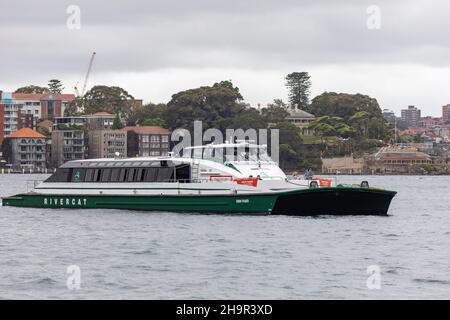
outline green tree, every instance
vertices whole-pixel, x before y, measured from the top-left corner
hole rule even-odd
[[[231,125],[235,116],[247,108],[239,102],[243,99],[237,87],[234,87],[230,81],[223,81],[210,86],[204,86],[199,88],[182,91],[173,95],[164,113],[163,118],[169,129],[182,128],[192,130],[194,120],[199,120],[203,121],[203,129],[216,128],[224,132],[226,128]]]
[[[77,97],[69,103],[69,105],[65,108],[64,115],[67,116],[78,116],[82,114],[83,105],[83,101],[82,97]]]
[[[61,93],[64,88],[60,80],[55,79],[51,79],[50,81],[49,79],[48,86],[49,92],[53,94],[57,94]]]
[[[118,114],[126,119],[131,115],[136,107],[134,97],[125,90],[116,86],[97,85],[90,89],[81,99],[82,107],[85,114],[92,114],[98,112],[107,112],[113,114]]]
[[[147,123],[160,123],[158,124],[152,124],[164,127],[165,125],[163,118],[164,113],[167,107],[166,105],[161,103],[159,104],[148,103],[139,108],[135,108],[129,115],[127,119],[127,125],[133,126],[136,125],[151,125]]]
[[[123,128],[124,127],[119,115],[120,114],[116,114],[116,116],[113,122],[112,129],[117,130],[119,130]]]
[[[247,130],[250,129],[264,129],[268,127],[267,123],[258,111],[252,107],[246,106],[242,111],[235,115],[230,125],[230,128]]]
[[[280,165],[283,169],[290,170],[294,170],[298,169],[301,165],[303,161],[303,151],[304,151],[302,138],[300,129],[293,124],[284,120],[283,122],[278,123],[273,127],[279,130],[279,149],[280,153],[279,157],[280,161]]]
[[[353,94],[325,92],[314,98],[311,103],[308,111],[314,113],[315,116],[319,118],[323,116],[338,117],[342,119],[342,123],[351,126],[353,133],[357,139],[362,139],[366,138],[386,140],[390,140],[392,130],[382,115],[382,111],[378,104],[377,100],[366,95],[358,94]],[[349,128],[342,127],[343,131]]]
[[[308,72],[294,72],[287,75],[285,79],[286,79],[286,87],[288,88],[288,92],[289,102],[292,106],[296,105],[302,109],[306,109],[309,103],[309,97],[311,84],[310,77]]]
[[[280,99],[276,99],[273,103],[267,105],[267,107],[262,109],[261,114],[263,118],[268,124],[272,124],[284,121],[289,115],[286,104],[281,100]]]
[[[165,123],[163,119],[159,118],[149,118],[142,122],[142,125],[147,126],[157,126],[164,127],[165,125]]]
[[[34,85],[29,85],[27,86],[21,87],[15,90],[15,93],[36,94],[40,94],[49,93],[49,89],[48,88]]]

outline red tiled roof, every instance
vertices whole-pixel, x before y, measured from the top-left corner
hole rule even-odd
[[[92,115],[103,116],[108,116],[113,115],[107,112],[97,112]]]
[[[169,130],[158,126],[129,126],[124,128],[121,130],[128,131],[133,131],[137,133],[144,134],[169,134],[170,132]]]
[[[5,137],[6,138],[45,138],[45,136],[29,128],[23,128],[10,134]]]

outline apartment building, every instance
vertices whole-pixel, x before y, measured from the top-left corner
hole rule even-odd
[[[64,163],[73,160],[86,159],[86,146],[84,130],[76,130],[56,130],[52,131],[51,136],[51,152],[50,150],[51,157],[50,166],[54,167],[58,167]]]
[[[93,130],[88,132],[88,152],[89,158],[115,158],[117,154],[120,157],[127,157],[127,132],[120,130],[105,129],[103,130]]]
[[[164,128],[157,126],[130,126],[123,129],[122,130],[127,133],[127,153],[128,157],[144,156],[166,156],[170,150],[170,146],[169,141],[170,131]]]
[[[46,137],[43,135],[29,128],[23,128],[6,136],[3,145],[2,152],[3,150],[3,155],[8,165],[14,170],[28,169],[37,170],[44,169],[46,166]]]
[[[419,122],[421,118],[421,110],[417,108],[414,106],[408,106],[408,109],[405,109],[401,110],[401,116],[402,120],[406,123],[408,127],[412,128],[416,128],[419,126]]]

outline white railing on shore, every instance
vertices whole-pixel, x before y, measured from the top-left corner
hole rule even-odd
[[[22,168],[23,169],[14,170],[10,168],[1,168],[0,170],[0,174],[47,174],[54,173],[56,169],[40,168],[33,169],[31,168],[26,168],[28,169]]]

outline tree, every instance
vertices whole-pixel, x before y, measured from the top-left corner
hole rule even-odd
[[[133,126],[138,125],[156,125],[164,127],[165,125],[163,118],[164,113],[167,107],[164,103],[157,104],[149,103],[141,107],[136,108],[131,112],[127,118],[127,125]],[[150,123],[160,123],[158,124],[148,124]]]
[[[69,105],[65,108],[64,115],[65,116],[78,116],[82,114],[83,105],[83,101],[82,97],[77,97],[69,103]]]
[[[119,130],[123,128],[124,127],[120,118],[119,114],[116,114],[115,118],[113,122],[112,129],[115,130]]]
[[[230,123],[230,128],[247,130],[250,129],[263,129],[267,128],[267,123],[261,115],[257,110],[251,107],[246,107],[234,117],[231,124]]]
[[[51,79],[50,81],[49,79],[48,86],[49,92],[53,94],[60,94],[64,88],[60,80],[55,79]]]
[[[386,140],[390,139],[392,130],[382,115],[382,111],[378,104],[377,100],[366,95],[358,94],[353,94],[325,92],[313,99],[309,107],[309,112],[313,112],[318,119],[324,116],[333,117],[340,117],[342,123],[351,127],[354,134],[357,139],[377,139]],[[316,123],[319,121],[335,126],[325,119],[315,121]],[[341,129],[347,130],[348,128],[342,127]],[[343,136],[341,132],[339,135]]]
[[[42,87],[34,85],[29,85],[27,86],[21,87],[15,90],[15,93],[35,94],[40,94],[49,93],[49,89],[45,87]]]
[[[134,97],[125,90],[116,86],[97,85],[90,89],[82,98],[81,103],[85,113],[90,114],[98,112],[107,112],[113,114],[118,114],[126,119],[133,112],[136,107]]]
[[[275,128],[279,130],[279,152],[280,166],[284,169],[292,170],[293,169],[298,169],[303,161],[303,142],[301,137],[301,133],[300,129],[290,122],[285,121],[276,124]]]
[[[269,104],[266,108],[261,109],[261,114],[263,118],[268,124],[272,124],[284,121],[289,115],[286,104],[281,100],[279,99],[275,99],[273,103]]]
[[[159,118],[149,118],[142,122],[142,125],[147,126],[157,126],[164,127],[165,125],[165,123],[163,119]]]
[[[299,108],[304,109],[308,106],[309,102],[309,97],[311,84],[310,77],[308,72],[294,72],[286,75],[286,86],[288,90],[289,103],[293,106],[297,105]]]
[[[238,88],[233,86],[230,81],[223,81],[210,86],[206,86],[179,92],[173,95],[162,117],[169,129],[184,128],[192,131],[194,119],[203,121],[203,129],[216,128],[224,132],[232,123],[235,116],[247,108],[239,102],[243,99]]]

